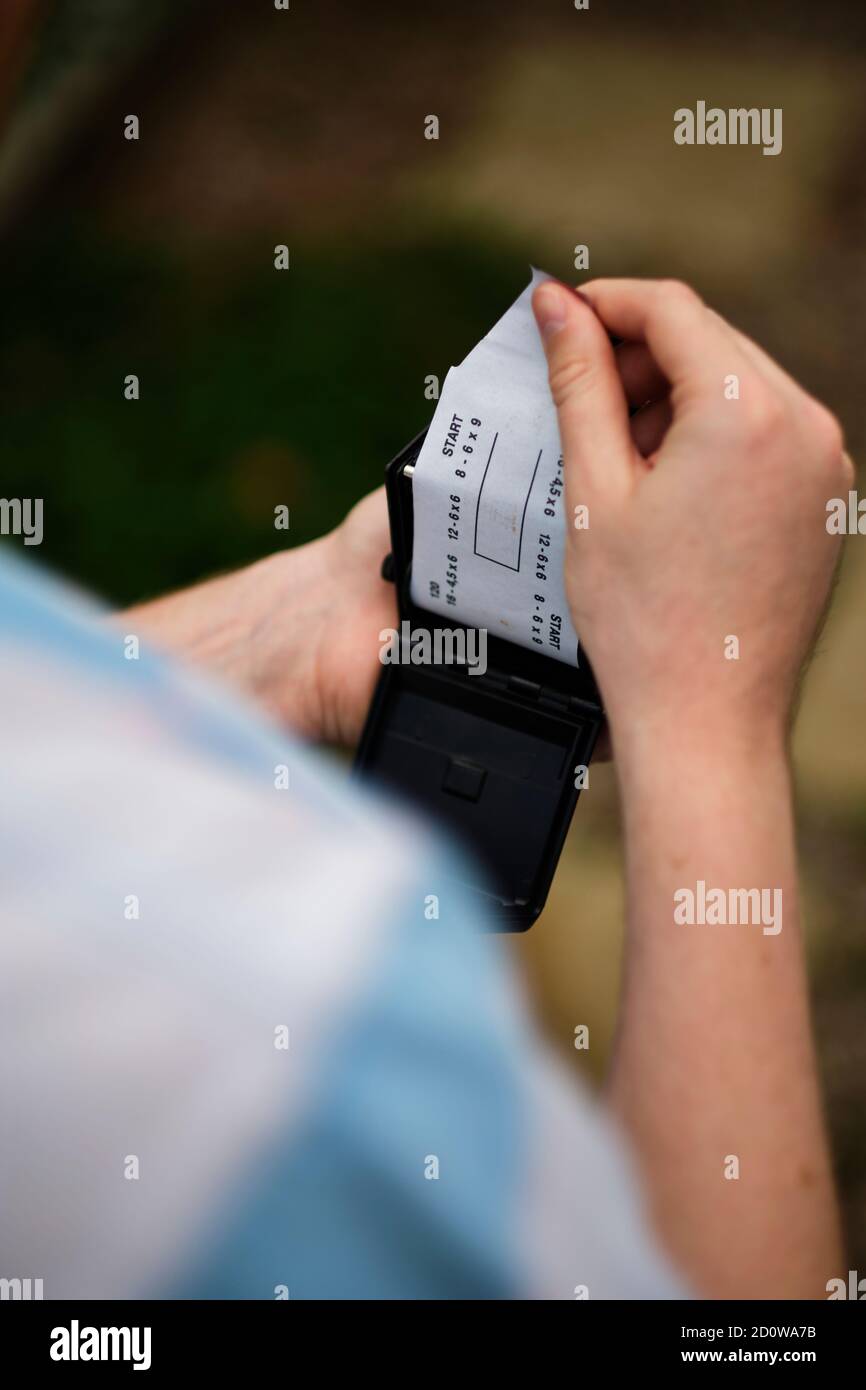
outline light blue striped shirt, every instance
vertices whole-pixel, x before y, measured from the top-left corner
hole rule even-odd
[[[239,702],[160,656],[143,640],[136,660],[98,609],[6,551],[0,565],[0,1278],[42,1278],[45,1298],[151,1296],[277,1298],[673,1297],[683,1289],[649,1236],[624,1146],[600,1110],[573,1085],[536,1036],[500,941],[479,928],[477,910],[454,885],[451,853],[425,825],[374,801],[319,755],[293,742]]]

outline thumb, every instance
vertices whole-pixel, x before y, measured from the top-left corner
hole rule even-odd
[[[546,281],[535,290],[532,303],[548,363],[551,393],[557,409],[566,480],[572,493],[623,494],[633,480],[634,448],[629,429],[627,404],[607,331],[589,303],[562,283]]]

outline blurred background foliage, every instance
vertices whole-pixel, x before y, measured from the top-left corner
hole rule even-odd
[[[437,0],[436,6],[296,0],[282,13],[268,0],[5,0],[0,11],[0,291],[1,494],[46,498],[44,561],[122,604],[247,561],[274,546],[273,506],[290,505],[294,545],[335,524],[355,499],[380,481],[385,462],[431,415],[424,379],[458,361],[525,284],[530,261],[573,280],[573,246],[589,244],[592,273],[685,277],[841,415],[855,459],[863,454],[866,335],[866,8],[843,0],[737,0],[701,8],[680,0],[614,0],[578,13],[567,0]],[[866,539],[851,539],[834,609],[808,681],[795,744],[802,864],[817,1031],[853,1266],[866,1271],[866,679]],[[547,1031],[572,1065],[597,1081],[612,1043],[621,945],[622,873],[614,773],[593,768],[544,917],[515,948]],[[673,110],[696,103],[784,108],[784,150],[776,159],[750,148],[675,147]],[[291,271],[273,271],[273,247],[290,246]],[[590,1024],[590,1053],[573,1050],[574,1027]],[[141,401],[124,401],[123,378],[141,376]],[[123,117],[140,116],[141,140],[123,140]],[[439,115],[440,140],[422,138],[426,114]]]

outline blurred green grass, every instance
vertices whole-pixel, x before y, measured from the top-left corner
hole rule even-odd
[[[529,274],[518,253],[469,238],[442,237],[392,248],[353,241],[351,250],[322,241],[292,244],[292,271],[276,272],[268,243],[187,260],[163,248],[127,245],[80,226],[66,233],[62,256],[53,237],[26,241],[7,253],[0,339],[0,412],[3,420],[4,486],[8,495],[42,495],[48,499],[42,558],[120,604],[195,580],[212,569],[242,564],[280,543],[272,525],[275,505],[291,506],[290,544],[303,543],[333,525],[364,491],[379,485],[388,459],[428,420],[434,405],[423,394],[427,375],[443,376],[514,296]],[[123,386],[128,372],[140,377],[140,400],[125,400]]]

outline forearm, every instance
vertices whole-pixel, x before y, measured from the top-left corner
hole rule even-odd
[[[745,750],[720,737],[688,739],[680,729],[677,747],[615,747],[624,805],[628,887],[627,945],[621,1023],[610,1080],[610,1097],[639,1153],[660,1233],[700,1293],[725,1297],[818,1297],[841,1264],[836,1207],[816,1078],[804,973],[788,768],[781,742]],[[700,879],[710,889],[780,889],[781,931],[760,924],[686,924],[675,922],[675,891],[696,888]]]

